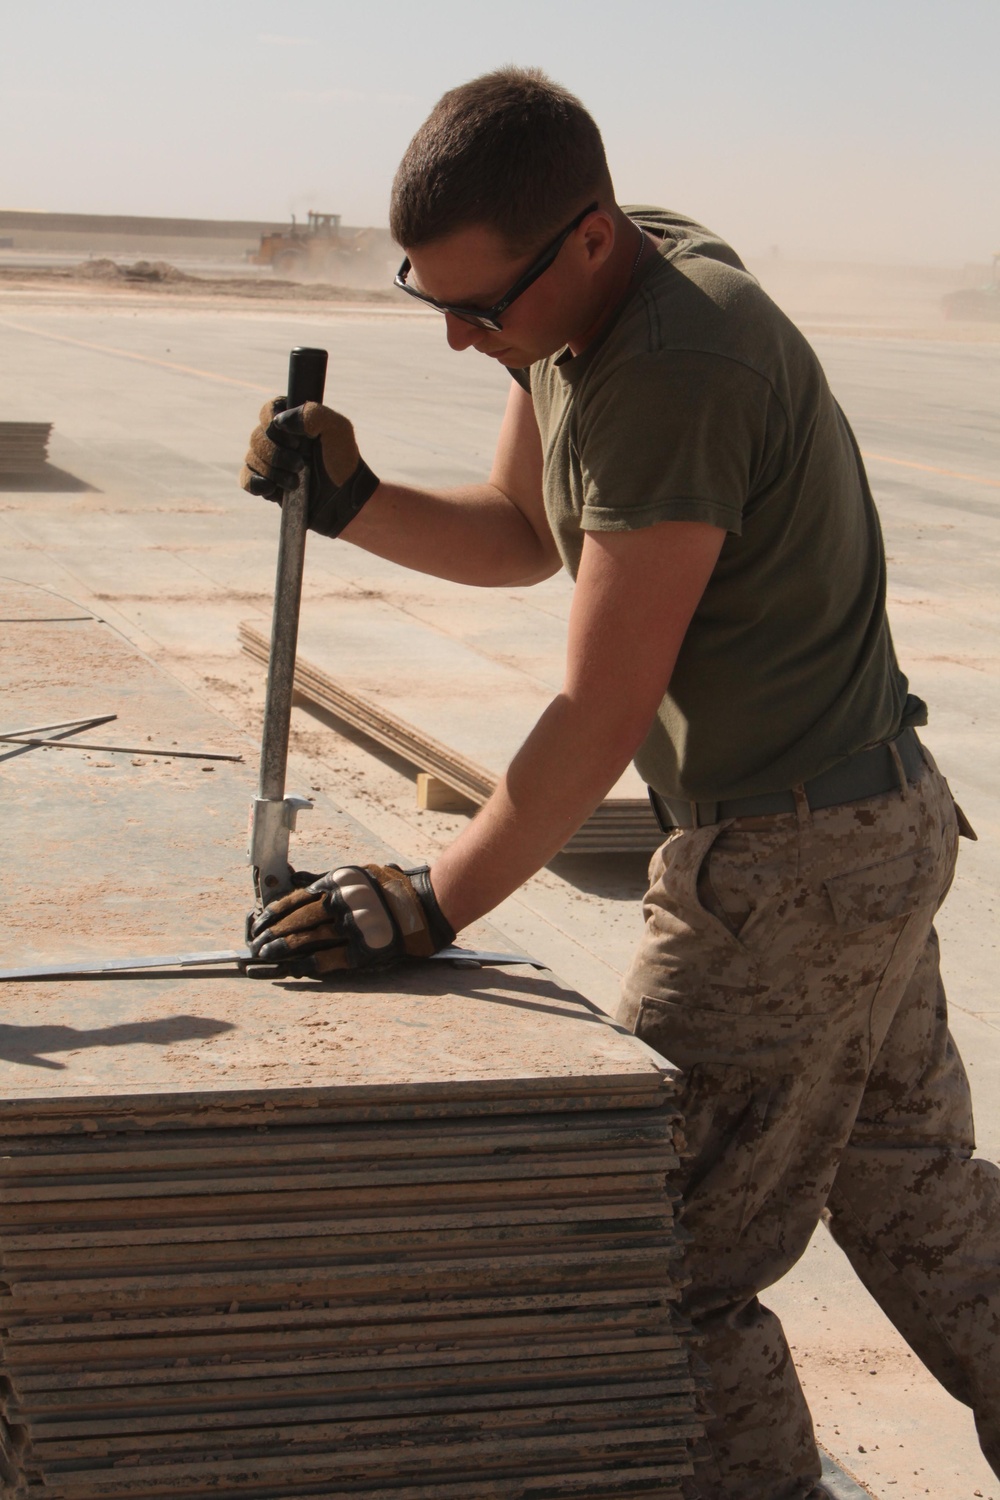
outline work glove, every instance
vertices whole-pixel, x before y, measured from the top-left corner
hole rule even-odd
[[[261,411],[240,476],[240,485],[249,492],[281,503],[285,491],[294,488],[304,467],[310,474],[308,528],[334,538],[354,519],[380,482],[360,456],[351,422],[344,416],[313,401],[286,411],[283,396],[265,404]]]
[[[407,957],[428,957],[454,942],[455,934],[436,901],[427,865],[405,871],[396,865],[343,866],[319,877],[298,874],[295,880],[310,882],[268,905],[250,926],[250,947],[255,959],[265,963],[292,964],[296,973],[322,975],[334,971],[387,966]]]

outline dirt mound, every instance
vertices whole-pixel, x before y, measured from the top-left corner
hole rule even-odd
[[[110,258],[100,258],[82,262],[75,270],[75,274],[88,279],[105,280],[123,280],[153,282],[165,282],[186,281],[190,279],[186,274],[165,261],[140,260],[130,265],[119,264]]]
[[[74,275],[90,279],[118,280],[121,275],[120,268],[113,260],[106,258],[100,258],[83,262],[74,269]]]

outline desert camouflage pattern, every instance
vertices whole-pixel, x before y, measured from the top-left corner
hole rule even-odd
[[[1000,1474],[1000,1171],[976,1157],[968,1080],[949,1032],[933,918],[952,881],[959,831],[948,787],[925,751],[927,765],[918,782],[884,795],[813,813],[799,790],[797,814],[741,819],[671,834],[652,861],[643,940],[625,980],[619,1018],[676,1066],[689,1153],[675,1179],[686,1233],[684,1302],[710,1375],[707,1436],[685,1495],[691,1500],[798,1500],[823,1493],[812,1425],[780,1323],[757,1298],[800,1258],[824,1209],[832,1235],[910,1346],[951,1393],[973,1408],[984,1454]]]

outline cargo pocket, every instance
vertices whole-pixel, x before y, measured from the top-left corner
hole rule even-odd
[[[781,1211],[795,1162],[805,1153],[813,1163],[807,1179],[833,1177],[822,1143],[834,1143],[839,1122],[852,1119],[852,1110],[844,1110],[840,1078],[845,1047],[850,1048],[853,1003],[849,999],[828,1014],[740,1015],[643,996],[636,1031],[680,1070],[678,1100],[690,1157],[676,1186],[685,1201],[683,1220],[699,1242],[723,1244],[727,1236],[740,1237],[755,1220],[763,1242],[779,1244],[784,1234]],[[858,1080],[850,1092],[859,1097],[864,1081]]]
[[[811,1058],[823,1055],[839,1033],[853,1006],[850,997],[828,1013],[742,1014],[643,995],[639,1007],[635,1033],[677,1067],[685,1071],[700,1065],[737,1069],[760,1080],[812,1071]]]

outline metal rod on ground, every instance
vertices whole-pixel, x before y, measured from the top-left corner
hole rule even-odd
[[[50,747],[57,747],[57,742],[61,742],[78,731],[89,729],[117,718],[116,713],[86,720],[78,721],[62,726],[52,726],[50,731],[40,743]],[[29,753],[36,745],[34,738],[14,737],[7,737],[15,747],[0,754],[0,761],[6,761]],[[97,748],[93,746],[86,746],[90,749]]]
[[[9,743],[60,750],[77,750],[145,756],[161,756],[165,758],[178,758],[242,762],[243,758],[241,754],[181,750],[155,746],[135,747],[101,744],[78,741],[60,740],[22,735],[0,735],[0,743]]]
[[[309,475],[304,470],[296,488],[286,493],[282,504],[258,792],[251,809],[248,859],[253,867],[256,896],[264,905],[291,890],[291,873],[288,862],[288,842],[297,811],[308,804],[308,799],[284,797],[296,649],[309,503]],[[291,409],[309,400],[323,402],[328,355],[326,350],[298,348],[291,350],[286,409]]]
[[[126,972],[235,964],[244,969],[254,961],[250,948],[242,947],[237,949],[198,951],[168,955],[90,959],[71,959],[56,963],[0,969],[0,982],[25,979],[70,978]],[[527,966],[539,970],[547,969],[547,965],[526,955],[452,947],[430,955],[430,960],[456,963],[460,966],[485,965],[506,965]],[[257,967],[264,969],[275,967],[259,962]],[[326,977],[326,983],[335,982],[333,975]]]
[[[117,719],[117,714],[111,713],[52,724],[15,729],[8,731],[4,738],[18,738],[46,734],[58,730],[74,731],[88,727],[95,727]]]

